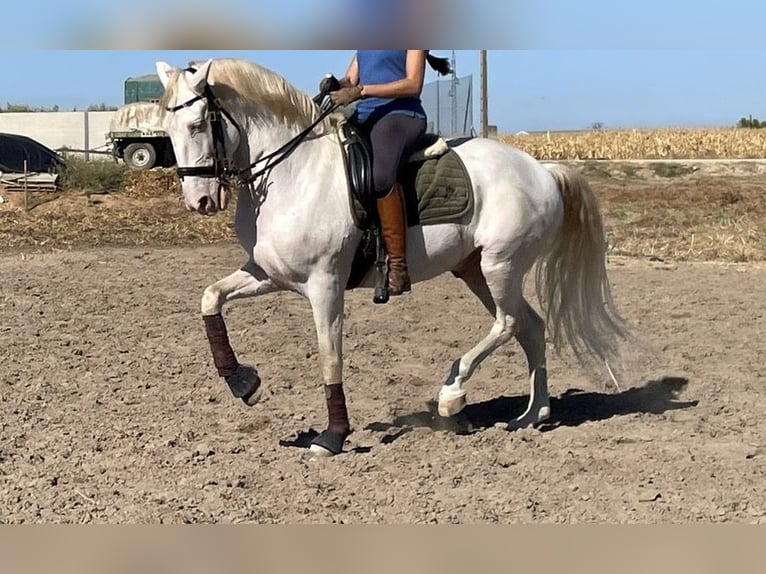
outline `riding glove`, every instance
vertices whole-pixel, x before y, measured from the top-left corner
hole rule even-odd
[[[345,106],[350,104],[362,97],[362,86],[356,86],[352,87],[342,88],[329,94],[334,104],[341,106]]]

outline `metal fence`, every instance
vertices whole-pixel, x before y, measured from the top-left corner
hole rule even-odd
[[[447,137],[470,136],[475,135],[473,123],[473,75],[459,77],[453,76],[446,79],[434,81],[424,85],[421,98],[428,117],[428,131]]]

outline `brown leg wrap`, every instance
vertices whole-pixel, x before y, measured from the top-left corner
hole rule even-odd
[[[227,377],[235,374],[239,365],[233,350],[230,345],[225,323],[221,314],[209,316],[203,316],[207,336],[213,356],[215,366],[220,377]]]
[[[345,397],[342,384],[325,385],[325,393],[329,418],[328,427],[328,431],[341,435],[345,438],[350,434],[350,425],[345,401]]]

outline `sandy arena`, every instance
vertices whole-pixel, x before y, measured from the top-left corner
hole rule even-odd
[[[764,266],[669,262],[614,258],[608,263],[616,301],[640,339],[618,391],[605,372],[589,379],[566,357],[549,356],[553,419],[545,427],[511,434],[493,425],[523,411],[528,390],[523,353],[514,341],[490,357],[470,382],[466,414],[449,426],[431,414],[429,407],[451,362],[486,334],[491,319],[463,285],[449,275],[414,287],[413,293],[381,307],[372,305],[368,290],[351,293],[346,304],[345,379],[353,432],[342,456],[313,462],[302,445],[311,431],[324,428],[326,414],[318,370],[314,329],[308,303],[288,293],[232,303],[225,310],[232,342],[242,361],[257,365],[266,386],[265,401],[250,409],[233,398],[214,370],[199,311],[201,290],[244,262],[237,246],[108,248],[40,253],[5,251],[0,258],[0,522],[131,523],[230,522],[292,523],[551,522],[766,522],[766,425],[761,398],[765,378]]]

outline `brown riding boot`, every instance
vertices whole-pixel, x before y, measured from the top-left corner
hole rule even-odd
[[[395,184],[387,196],[377,199],[377,204],[382,234],[388,255],[389,265],[389,291],[391,295],[400,295],[404,292],[411,290],[411,286],[406,259],[406,233],[407,229],[405,205],[400,184]]]

